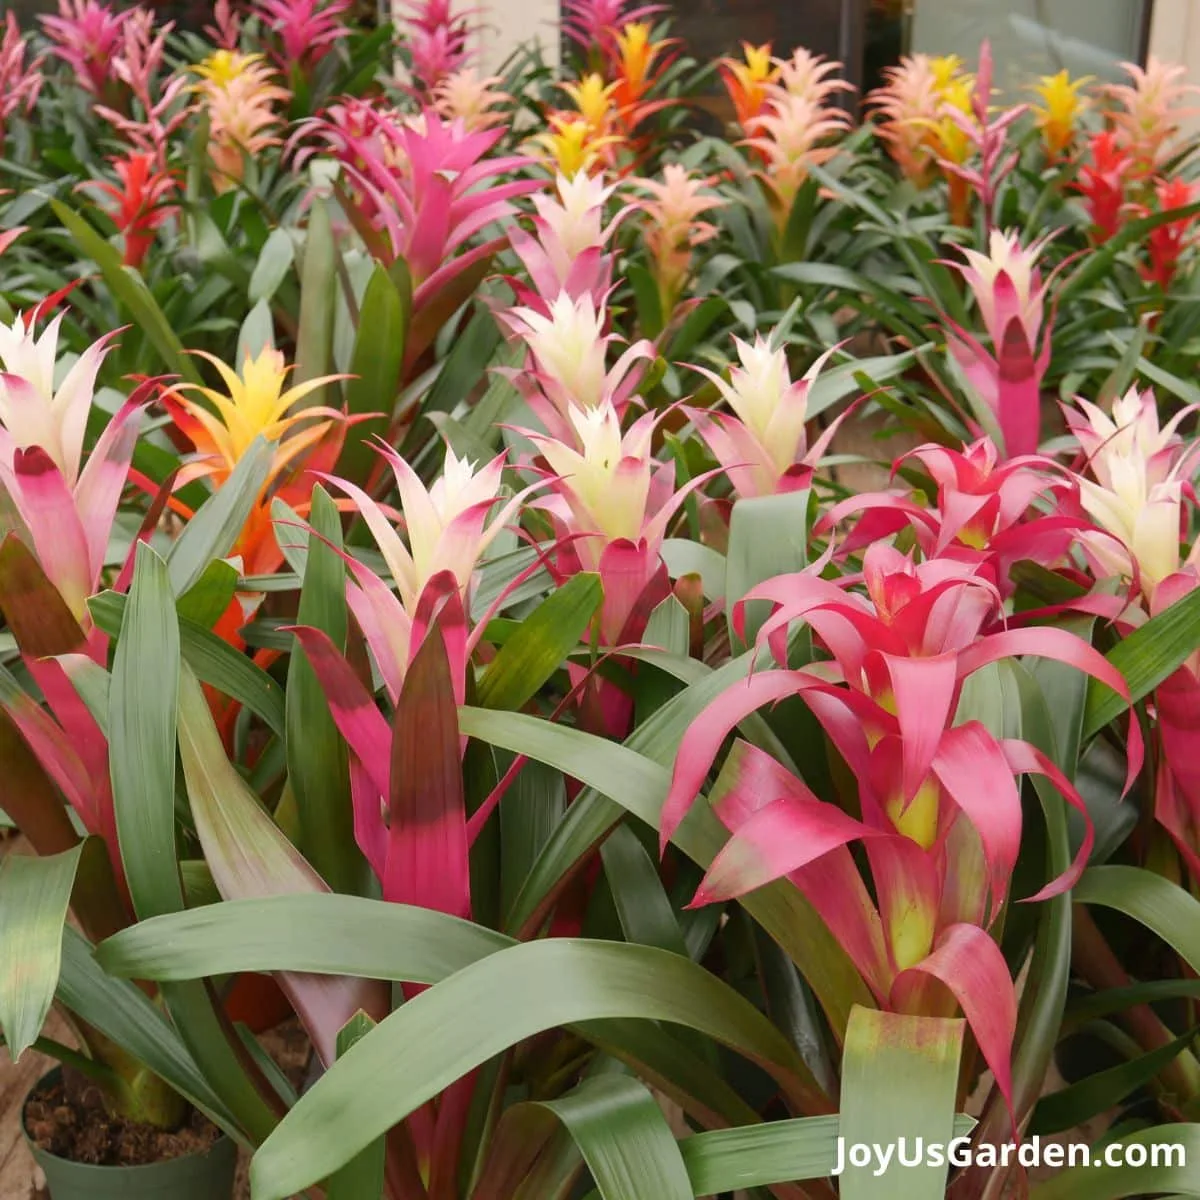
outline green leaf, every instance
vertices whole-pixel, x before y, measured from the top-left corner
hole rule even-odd
[[[481,676],[478,693],[480,706],[487,708],[513,710],[522,708],[562,664],[569,653],[576,648],[602,599],[602,587],[598,575],[583,572],[575,576],[551,595],[528,617],[523,620]]]
[[[167,565],[147,542],[138,544],[132,584],[123,616],[109,691],[109,754],[115,819],[122,859],[135,911],[140,919],[183,908],[183,893],[176,860],[174,813],[176,724],[180,663],[180,638]]]
[[[1127,681],[1134,703],[1143,698],[1178,669],[1200,646],[1200,588],[1189,593],[1124,638],[1106,657]],[[1103,683],[1093,679],[1089,686],[1084,722],[1084,739],[1090,739],[1129,707],[1124,700]]]
[[[729,303],[724,297],[715,295],[707,297],[691,310],[672,338],[667,353],[663,356],[674,363],[686,361],[701,340],[717,320],[729,313]]]
[[[239,370],[248,358],[253,359],[257,358],[265,348],[275,347],[274,319],[267,300],[260,300],[250,309],[240,327],[236,351],[236,365]]]
[[[683,538],[670,538],[663,541],[662,556],[673,580],[689,574],[700,575],[705,596],[711,599],[722,599],[725,595],[726,565],[724,557],[712,548]]]
[[[1058,288],[1055,300],[1060,308],[1076,293],[1102,280],[1111,269],[1116,256],[1127,246],[1137,244],[1149,233],[1165,223],[1187,219],[1200,213],[1200,202],[1179,208],[1156,213],[1144,218],[1124,222],[1115,235],[1082,258],[1080,264]]]
[[[1165,979],[1140,982],[1124,987],[1089,993],[1073,998],[1067,1007],[1065,1026],[1073,1029],[1086,1021],[1122,1012],[1131,1007],[1183,998],[1200,998],[1200,979]]]
[[[628,941],[657,947],[688,957],[687,949],[676,915],[664,890],[656,865],[631,829],[623,825],[617,827],[601,846],[602,860],[622,929]]]
[[[247,1138],[235,1116],[205,1078],[182,1039],[144,992],[130,982],[107,975],[93,956],[92,944],[69,925],[62,932],[62,965],[56,997],[64,1007],[116,1044],[168,1084],[233,1137],[245,1143]]]
[[[38,1038],[52,1002],[60,974],[63,930],[83,844],[70,850],[46,857],[9,852],[0,859],[0,944],[4,947],[0,978],[0,1026],[14,1062]]]
[[[290,233],[285,228],[275,228],[269,235],[261,250],[250,279],[248,289],[248,298],[253,306],[272,298],[293,266],[295,255],[295,244]]]
[[[385,435],[400,385],[410,311],[404,296],[383,267],[376,265],[365,289],[360,308],[359,321],[350,363],[351,378],[344,384],[348,412],[354,417],[376,412],[380,415],[358,423],[347,429],[344,447],[338,463],[338,472],[355,481],[363,482],[378,457],[367,442],[371,435]]]
[[[327,885],[272,818],[241,773],[230,762],[197,679],[185,665],[181,677],[179,716],[180,755],[194,826],[215,883],[223,896],[236,898],[295,893],[325,893]],[[381,1016],[386,1009],[386,989],[368,974],[361,978],[328,980],[289,976],[280,980],[319,1053],[326,1060],[334,1054],[337,1033],[358,1009]],[[228,905],[220,904],[203,911],[224,910]]]
[[[1111,1068],[1097,1072],[1066,1087],[1043,1096],[1034,1109],[1029,1128],[1029,1133],[1045,1135],[1077,1128],[1097,1115],[1121,1104],[1130,1094],[1147,1084],[1174,1060],[1197,1036],[1193,1030],[1161,1047]]]
[[[480,305],[465,328],[455,339],[422,406],[422,414],[449,413],[471,396],[501,343],[501,329],[490,308]],[[401,452],[407,452],[422,441],[428,431],[415,421]]]
[[[301,383],[332,373],[335,310],[339,287],[336,269],[337,250],[327,202],[318,197],[310,208],[301,269],[301,298],[294,381]],[[327,385],[317,389],[304,398],[303,407],[327,404]]]
[[[1070,980],[1071,937],[1070,894],[1062,894],[1043,903],[1027,982],[1018,1011],[1018,1038],[1013,1057],[1013,1101],[1021,1120],[1040,1095],[1058,1038]],[[1082,672],[1054,660],[1040,659],[1030,663],[1000,663],[1017,686],[1021,729],[1017,734],[1047,754],[1071,780],[1075,776],[1087,678]],[[1032,781],[1045,817],[1048,843],[1046,880],[1056,878],[1069,869],[1072,856],[1068,830],[1066,801],[1047,779],[1037,776]],[[1010,1118],[997,1092],[989,1117],[996,1123],[987,1127],[999,1137]]]
[[[857,1007],[851,1015],[844,1050],[840,1101],[841,1133],[847,1143],[895,1148],[904,1137],[910,1146],[916,1138],[928,1145],[946,1145],[952,1140],[959,1066],[965,1023],[961,1020],[902,1015]],[[891,1200],[897,1193],[896,1172],[902,1171],[904,1200],[944,1200],[948,1165],[934,1166],[927,1162],[911,1167],[891,1163],[891,1170],[882,1170],[875,1164],[863,1167],[848,1164],[839,1184],[842,1200]]]
[[[623,1075],[604,1074],[588,1079],[562,1097],[539,1103],[566,1126],[579,1148],[601,1196],[606,1200],[695,1200],[690,1180],[677,1144],[658,1103],[642,1083]]]
[[[251,1165],[252,1188],[258,1200],[280,1200],[324,1178],[392,1126],[474,1068],[516,1043],[556,1026],[605,1018],[634,1018],[683,1024],[724,1043],[768,1069],[795,1102],[804,1103],[803,1066],[787,1041],[746,1001],[702,968],[677,955],[626,944],[551,939],[513,946],[466,968],[405,1003],[335,1063],[291,1111],[255,1155]]]
[[[219,559],[209,563],[196,583],[177,600],[176,608],[180,618],[186,618],[201,626],[211,629],[226,611],[236,592],[239,578],[238,571],[227,561]]]
[[[328,1181],[326,1188],[326,1200],[378,1200],[383,1194],[385,1183],[385,1162],[386,1140],[380,1137],[337,1171]],[[340,1032],[337,1039],[337,1053],[340,1058],[377,1025],[368,1015],[360,1011]]]
[[[1120,865],[1092,867],[1084,873],[1072,893],[1075,903],[1095,904],[1117,910],[1134,919],[1166,941],[1195,971],[1200,972],[1200,901],[1179,886],[1160,876],[1142,868]]]
[[[1195,1164],[1200,1161],[1200,1124],[1163,1124],[1129,1134],[1101,1151],[1094,1148],[1090,1162],[1072,1167],[1033,1187],[1030,1193],[1031,1200],[1114,1200],[1173,1192],[1181,1196],[1200,1197],[1200,1177]],[[1124,1157],[1131,1147],[1142,1148],[1135,1152],[1143,1158],[1144,1165],[1129,1166]],[[1119,1165],[1112,1166],[1098,1160],[1101,1153],[1107,1154],[1111,1151]]]
[[[299,814],[301,851],[334,891],[357,893],[365,886],[367,867],[355,841],[347,749],[333,719],[324,692],[309,661],[297,644],[289,663],[286,697],[286,743],[288,774]],[[348,617],[345,596],[346,567],[341,557],[342,540],[340,517],[332,500],[321,486],[313,489],[310,521],[314,534],[307,537],[307,556],[296,624],[322,630],[339,650],[344,651],[348,632]]]
[[[506,917],[538,856],[565,812],[567,802],[565,781],[560,773],[537,762],[526,761],[499,806],[501,854],[500,910]]]
[[[810,387],[806,412],[810,420],[857,389],[867,391],[903,374],[917,362],[917,350],[892,355],[878,356],[849,361],[823,371]],[[869,386],[863,387],[859,377],[865,377]]]
[[[1096,396],[1096,404],[1106,411],[1110,410],[1112,403],[1126,392],[1136,375],[1143,351],[1150,333],[1151,317],[1142,317],[1127,345],[1123,348],[1120,360],[1111,373],[1105,380]],[[1115,345],[1120,349],[1120,341],[1114,335],[1112,339]]]
[[[213,560],[223,558],[230,552],[255,506],[266,482],[276,447],[261,437],[257,437],[218,490],[201,505],[173,544],[166,560],[174,595],[183,595],[200,579]]]
[[[628,265],[623,272],[633,291],[637,318],[638,330],[642,336],[651,339],[657,338],[663,330],[664,318],[659,290],[656,280],[644,265],[634,263]]]
[[[800,571],[807,565],[809,491],[805,489],[777,495],[739,499],[734,505],[731,513],[726,570],[725,598],[731,641],[739,649],[744,645],[733,630],[734,607],[755,586],[778,575]],[[746,608],[746,644],[752,644],[759,628],[769,614],[770,604],[758,601]]]
[[[247,970],[288,971],[394,979],[418,983],[436,983],[480,959],[515,944],[512,938],[434,910],[332,893],[314,892],[231,901],[144,921],[102,942],[95,953],[104,970],[116,976],[167,981],[231,974]]]
[[[405,361],[407,371],[411,371],[424,354],[433,344],[439,333],[456,314],[475,297],[484,280],[493,272],[493,258],[489,256],[475,262],[448,281],[436,294],[427,298],[420,308],[413,311],[408,330]],[[396,271],[396,263],[391,270]]]
[[[83,254],[95,262],[115,299],[122,304],[159,354],[169,370],[193,383],[202,382],[199,372],[183,347],[171,324],[136,270],[124,266],[118,253],[94,228],[87,220],[56,199],[50,198],[49,203],[59,220],[68,231]]]
[[[838,1116],[821,1116],[780,1121],[696,1134],[679,1142],[696,1197],[700,1197],[794,1181],[826,1178],[831,1175],[838,1163],[838,1139],[843,1133]],[[969,1133],[975,1123],[971,1118],[960,1114],[954,1118],[953,1137],[962,1137]]]
[[[521,928],[538,913],[542,895],[551,894],[558,881],[629,812],[656,829],[670,782],[669,768],[686,727],[709,702],[749,670],[749,654],[700,679],[656,712],[623,745],[524,715],[466,708],[460,711],[461,732],[550,765],[592,788],[575,799],[514,906],[511,928]],[[808,979],[839,1041],[853,1003],[869,1001],[866,986],[842,949],[799,890],[780,880],[738,901],[784,949]],[[697,803],[674,836],[675,844],[706,869],[729,836],[705,804]]]
[[[138,545],[132,586],[123,616],[110,689],[110,759],[116,827],[130,893],[139,918],[179,911],[185,904],[176,854],[174,803],[177,717],[182,669],[178,625],[167,565],[146,542]],[[251,1137],[264,1137],[274,1124],[273,1116],[244,1068],[210,986],[196,981],[164,988],[164,1001],[191,1054]]]
[[[863,296],[871,296],[890,318],[900,318],[912,328],[920,329],[928,322],[928,317],[910,298],[894,288],[839,265],[823,262],[792,262],[773,268],[771,274],[800,284],[850,293],[849,302],[853,303]]]
[[[505,1110],[485,1147],[486,1159],[482,1162],[476,1161],[469,1194],[472,1200],[569,1200],[584,1166],[582,1155],[569,1132],[549,1110],[536,1103],[517,1103]],[[608,1064],[593,1061],[584,1070],[585,1081],[604,1069]]]
[[[517,943],[504,935],[433,910],[326,893],[239,900],[146,921],[103,943],[97,950],[98,959],[115,975],[169,981],[255,970],[297,971],[432,984],[495,952]],[[720,1077],[670,1032],[635,1021],[605,1020],[579,1023],[574,1030],[609,1054],[622,1059],[705,1120],[743,1123],[755,1115]]]
[[[757,1120],[757,1114],[726,1080],[720,1068],[715,1046],[694,1030],[666,1027],[635,1020],[581,1021],[570,1028],[606,1054],[630,1067],[638,1076],[672,1100],[703,1125],[743,1124]]]
[[[243,1046],[284,1104],[288,1107],[294,1104],[297,1098],[297,1092],[279,1066],[271,1057],[248,1027],[240,1022],[236,1022],[235,1029]]]
[[[779,945],[772,940],[760,926],[752,926],[754,959],[762,991],[764,1011],[789,1039],[827,1093],[834,1096],[838,1091],[837,1074],[828,1045],[828,1041],[812,991],[796,966]]]
[[[236,901],[152,919],[109,939],[96,950],[96,961],[111,973],[141,978],[178,979],[250,969],[311,971],[332,974],[373,975],[430,984],[451,977],[470,964],[515,944],[510,939],[462,920],[429,910],[328,893]],[[835,1164],[837,1117],[782,1122],[697,1136],[679,1143],[697,1195],[828,1175]],[[588,1032],[620,1023],[606,1021],[578,1026]],[[959,1118],[954,1133],[961,1134],[972,1126],[968,1118]],[[662,1042],[664,1033],[645,1026],[651,1039]]]
[[[689,649],[691,628],[691,615],[673,593],[659,603],[650,615],[642,640],[644,645],[661,649],[671,654],[686,657]]]
[[[276,681],[244,654],[238,651],[209,630],[181,617],[179,624],[183,658],[201,680],[243,704],[258,716],[281,738],[285,735],[284,693]],[[119,634],[127,597],[106,590],[89,599],[89,610],[98,628],[113,637]]]
[[[1160,367],[1143,357],[1138,360],[1137,367],[1138,373],[1176,397],[1188,404],[1200,403],[1200,388],[1194,383],[1184,380]]]

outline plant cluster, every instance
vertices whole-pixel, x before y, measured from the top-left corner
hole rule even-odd
[[[194,1107],[251,1150],[255,1200],[322,1188],[332,1200],[544,1200],[594,1191],[606,1200],[834,1196],[835,1141],[972,1138],[975,1166],[908,1168],[902,1182],[853,1165],[839,1181],[843,1196],[1086,1198],[1195,1191],[1200,1151],[1200,1064],[1192,1048],[1200,953],[1200,549],[1196,494],[1200,259],[1188,89],[1180,71],[1153,61],[1117,86],[1054,76],[1005,106],[990,63],[911,55],[860,105],[835,62],[753,46],[714,65],[691,61],[654,4],[568,0],[563,78],[528,51],[489,78],[472,62],[473,16],[443,0],[413,1],[396,27],[358,28],[349,0],[218,0],[203,37],[97,0],[63,0],[29,33],[9,14],[0,51],[0,262],[0,804],[35,852],[0,860],[0,1028],[14,1056],[36,1046],[99,1084],[112,1111],[168,1128]],[[1088,1126],[1100,1144],[1182,1143],[1184,1166],[1073,1168],[1034,1184],[998,1146]],[[316,1080],[298,1096],[229,1002],[241,979],[271,973],[313,1044]],[[865,491],[848,483],[880,421],[904,446]],[[732,123],[729,138],[703,134],[704,88],[715,82]],[[40,1036],[52,1002],[71,1018],[76,1048]]]

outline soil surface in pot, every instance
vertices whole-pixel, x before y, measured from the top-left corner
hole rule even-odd
[[[96,1088],[85,1084],[79,1087],[59,1081],[31,1092],[24,1109],[25,1127],[32,1141],[42,1150],[77,1163],[111,1166],[133,1166],[149,1164],[205,1151],[221,1136],[220,1130],[201,1114],[193,1111],[185,1125],[176,1131],[166,1131],[150,1125],[113,1116],[106,1111]]]

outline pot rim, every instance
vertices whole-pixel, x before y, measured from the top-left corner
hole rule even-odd
[[[157,1171],[185,1163],[201,1161],[224,1149],[226,1145],[233,1146],[234,1142],[228,1133],[219,1129],[220,1136],[206,1148],[154,1162],[122,1165],[79,1162],[40,1147],[31,1137],[26,1126],[26,1107],[31,1096],[50,1080],[61,1077],[62,1069],[60,1064],[40,1076],[25,1094],[20,1111],[20,1126],[23,1139],[35,1159],[42,1157],[65,1164],[78,1171],[113,1172],[140,1172]]]

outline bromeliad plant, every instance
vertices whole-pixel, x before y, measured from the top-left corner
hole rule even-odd
[[[1070,890],[1123,905],[1111,888],[1178,887],[1133,866],[1091,868],[1098,814],[1071,778],[1088,741],[1200,645],[1189,601],[1129,618],[1108,563],[1144,591],[1161,573],[1115,551],[1125,538],[1096,489],[1119,486],[1123,504],[1168,502],[1194,457],[1135,394],[1109,420],[1092,407],[1072,421],[1096,484],[1045,457],[1004,458],[986,438],[962,450],[928,445],[897,466],[917,487],[826,508],[819,500],[822,452],[792,445],[818,372],[793,385],[782,346],[758,345],[728,379],[710,376],[738,418],[687,410],[728,431],[736,418],[771,451],[789,424],[788,462],[739,486],[743,463],[723,460],[680,486],[674,460],[655,455],[656,413],[632,414],[562,378],[558,402],[529,408],[556,428],[510,430],[508,451],[479,466],[450,449],[430,485],[394,448],[380,446],[399,499],[394,506],[325,471],[304,517],[276,498],[272,531],[299,601],[284,620],[250,622],[246,642],[271,634],[282,656],[255,664],[214,632],[245,577],[238,541],[290,439],[321,438],[338,414],[305,408],[314,434],[296,433],[288,410],[327,378],[284,392],[277,358],[264,351],[226,386],[166,397],[221,453],[186,470],[216,487],[164,557],[144,541],[86,608],[90,651],[48,644],[38,611],[54,594],[43,546],[17,529],[6,542],[2,599],[25,663],[4,676],[4,708],[26,756],[19,820],[49,822],[56,785],[103,844],[117,907],[94,962],[80,934],[0,1015],[18,1049],[55,990],[78,1013],[88,1069],[123,1103],[128,1055],[253,1147],[255,1194],[274,1198],[369,1165],[374,1195],[501,1196],[568,1185],[586,1168],[603,1195],[621,1196],[639,1166],[667,1195],[703,1194],[745,1179],[722,1126],[755,1126],[764,1145],[807,1144],[833,1110],[848,1129],[882,1102],[902,1129],[948,1130],[986,1066],[994,1100],[976,1108],[980,1145],[1059,1122],[1065,1100],[1038,1100],[1071,970],[1059,948]],[[299,1101],[259,1074],[253,1034],[233,1035],[213,985],[240,970],[275,971],[325,1071]],[[70,849],[0,877],[0,896],[34,946],[51,945],[85,857]],[[6,428],[25,443],[57,445],[46,422],[16,434],[18,414],[60,410],[58,393],[31,395],[48,361],[21,328],[13,336]],[[1161,815],[1178,839],[1179,731],[1169,684],[1147,709]],[[687,494],[717,487],[725,471],[735,485],[724,555],[688,539]],[[777,1195],[825,1195],[832,1159],[802,1169],[768,1155],[751,1178]],[[1135,633],[1108,660],[1065,613],[1107,612]],[[817,1006],[802,1053],[773,1022],[781,987]],[[1119,795],[1138,796],[1143,763],[1136,717],[1126,738]],[[1099,926],[1079,946],[1078,977],[1095,985],[1106,967]],[[597,1104],[653,1136],[649,1147],[581,1116]],[[238,736],[221,738],[211,692],[240,706]],[[140,1040],[113,1015],[116,995],[153,1024]],[[1049,842],[1032,837],[1023,786],[1043,800]],[[1141,1021],[1134,1036],[1159,1057],[1171,1030]],[[167,1016],[124,986],[121,977],[154,981]],[[710,1038],[757,1064],[751,1077],[711,1053]],[[1139,461],[1163,498],[1119,481]],[[599,327],[577,334],[603,365],[607,339]],[[669,1126],[655,1094],[678,1105],[688,1136]],[[1029,603],[1050,582],[1069,594],[1057,607]],[[447,1011],[462,1012],[462,1038],[436,1035]],[[560,1115],[572,1141],[559,1141],[536,1113]],[[361,519],[381,558],[363,549],[349,518]],[[942,1194],[946,1173],[932,1171],[919,1194]],[[1066,810],[1080,813],[1080,837],[1070,846]],[[955,1189],[997,1186],[964,1172]],[[871,1073],[881,1043],[896,1066]],[[1044,988],[1021,984],[1027,958]]]

